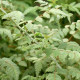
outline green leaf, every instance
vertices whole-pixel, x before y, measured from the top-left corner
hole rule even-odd
[[[32,31],[33,29],[33,24],[30,22],[29,21],[26,25],[26,28],[29,30],[27,31]]]
[[[30,7],[24,11],[24,15],[26,15],[31,12],[35,12],[38,8],[37,6],[35,7]]]
[[[42,64],[41,60],[37,60],[39,61],[36,61],[35,66],[36,76],[38,77],[40,72],[42,68]]]
[[[53,66],[48,67],[46,70],[46,72],[54,72],[55,70],[55,66],[51,65]]]
[[[18,62],[20,62],[22,60],[21,57],[17,57],[14,59]]]
[[[54,21],[54,17],[52,16],[49,21],[50,23]]]
[[[3,71],[3,67],[5,70],[5,75],[6,73],[7,77],[8,75],[11,80],[18,80],[19,79],[20,71],[18,66],[9,59],[7,58],[4,58],[0,59],[0,66]]]
[[[39,15],[38,18],[37,16],[35,20],[39,22],[43,22],[43,20]]]
[[[73,35],[75,37],[73,38],[80,39],[80,30]]]
[[[51,9],[50,10],[49,12],[56,15],[60,14],[66,16],[68,15],[59,9],[53,9],[55,8]]]
[[[76,27],[79,31],[80,29],[80,21],[78,20],[76,24]]]
[[[43,15],[43,17],[48,18],[50,18],[50,16],[46,11]]]
[[[11,18],[13,20],[17,23],[18,23],[24,19],[24,16],[22,12],[18,11],[13,11],[3,16],[2,19],[7,19]]]
[[[27,63],[24,61],[20,61],[19,64],[20,66],[27,67]]]
[[[72,78],[80,79],[80,70],[79,70],[76,68],[70,66],[68,67],[69,73],[69,75],[73,77]]]
[[[75,26],[76,28],[75,23],[72,23],[70,26],[71,30],[75,30]]]
[[[50,56],[51,55],[53,51],[51,47],[49,47],[44,50],[47,56]]]
[[[53,74],[48,74],[48,77],[47,75],[46,80],[62,80],[60,76],[55,73]]]
[[[13,38],[12,37],[11,31],[7,29],[3,28],[0,28],[0,36],[1,34],[3,38],[3,34],[4,35],[8,36],[11,42],[12,42]]]

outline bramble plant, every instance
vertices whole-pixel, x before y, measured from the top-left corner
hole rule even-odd
[[[76,0],[41,0],[13,0],[15,1],[9,0],[0,0],[0,80],[80,80],[80,1],[78,0],[74,1]]]

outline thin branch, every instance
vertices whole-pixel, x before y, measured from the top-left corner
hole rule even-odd
[[[34,39],[30,36],[29,35],[26,31],[27,30],[25,30],[18,25],[14,20],[10,18],[15,24],[19,30],[23,32],[32,40]],[[7,13],[7,12],[1,8],[0,8],[6,15]]]
[[[54,57],[50,56],[52,59],[61,70],[62,68],[58,63]]]

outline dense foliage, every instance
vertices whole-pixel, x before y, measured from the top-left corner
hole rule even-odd
[[[80,80],[80,0],[13,0],[0,0],[0,80]]]

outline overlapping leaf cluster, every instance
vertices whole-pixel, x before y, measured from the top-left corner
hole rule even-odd
[[[71,2],[67,0],[66,1],[68,2],[65,4],[63,3],[61,4],[60,5],[58,0],[54,0],[54,2],[51,2],[51,0],[46,1],[40,0],[35,1],[35,0],[25,1],[27,0],[19,1],[20,0],[15,1],[9,0],[11,1],[1,0],[0,1],[0,80],[80,80],[80,22],[79,18],[80,14],[80,3]],[[35,6],[32,4],[34,1]],[[18,7],[20,6],[18,5],[24,5],[22,6]]]

